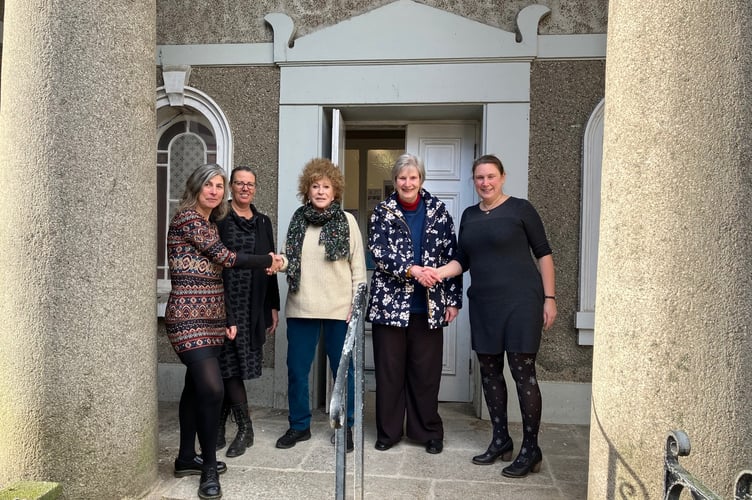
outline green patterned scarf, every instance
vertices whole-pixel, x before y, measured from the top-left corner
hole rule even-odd
[[[331,261],[349,257],[349,226],[344,212],[338,202],[333,202],[328,208],[323,211],[316,210],[311,203],[307,203],[296,210],[292,218],[287,232],[285,253],[288,260],[287,279],[290,291],[295,292],[299,289],[301,269],[301,252],[306,229],[309,224],[322,227],[318,244],[324,244],[326,258]]]

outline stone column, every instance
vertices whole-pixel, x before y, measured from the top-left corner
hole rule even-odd
[[[48,480],[62,483],[65,498],[118,498],[138,496],[156,481],[157,436],[155,259],[156,255],[155,86],[155,1],[45,0],[6,0],[0,112],[0,214],[0,303],[2,307],[0,331],[0,485],[17,480]]]
[[[662,498],[664,452],[668,430],[686,430],[692,443],[691,455],[679,461],[723,498],[733,498],[732,485],[737,473],[752,463],[752,145],[752,9],[748,0],[717,2],[619,0],[610,2],[608,37],[602,200],[594,353],[589,482],[589,499]]]

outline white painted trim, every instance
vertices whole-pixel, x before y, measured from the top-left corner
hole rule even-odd
[[[529,84],[530,64],[526,62],[498,62],[500,63],[426,64],[413,66],[372,64],[368,65],[282,66],[280,81],[280,105],[305,105],[309,104],[338,106],[349,103],[367,104],[412,105],[418,103],[442,104],[497,102],[529,102]],[[428,86],[426,82],[442,82]]]
[[[605,60],[606,56],[606,34],[576,34],[571,35],[540,35],[538,38],[539,42],[538,47],[538,59],[568,60],[585,60],[590,59]]]
[[[273,50],[273,43],[249,43],[245,44],[204,44],[182,45],[157,45],[157,66],[178,66],[182,65],[201,66],[263,65],[270,66],[274,65]]]
[[[275,66],[274,43],[226,44],[157,45],[157,65],[224,66]],[[606,34],[573,34],[571,35],[539,35],[537,58],[547,60],[606,60]],[[426,63],[426,60],[401,59],[400,64],[413,64]],[[488,62],[498,61],[500,58],[491,58]],[[472,60],[480,61],[483,59],[477,57]],[[451,58],[445,62],[454,62]]]
[[[1,20],[0,22],[0,43],[1,43],[3,39],[4,24]]]
[[[274,61],[281,66],[338,63],[395,63],[399,61],[426,62],[495,60],[499,58],[532,60],[538,52],[538,26],[541,19],[550,13],[550,9],[542,5],[530,5],[521,10],[516,19],[521,38],[518,42],[515,33],[506,31],[410,0],[399,0],[294,40],[292,45],[294,26],[292,19],[284,13],[271,13],[264,18],[274,29]],[[403,37],[389,34],[410,33],[411,43],[405,43]]]
[[[603,98],[592,112],[585,130],[583,141],[582,187],[581,226],[579,301],[579,309],[576,316],[576,327],[579,331],[578,340],[579,345],[591,345],[594,337],[594,316],[596,297],[596,281],[599,239],[599,221],[601,202],[601,180],[604,116],[604,102]]]
[[[274,41],[261,43],[157,45],[157,65],[226,66],[240,65],[281,66],[392,64],[426,64],[468,62],[530,61],[535,58],[546,59],[606,59],[606,34],[537,35],[539,21],[550,13],[550,9],[542,5],[529,5],[519,12],[516,21],[522,40],[517,42],[515,34],[432,7],[409,0],[399,0],[294,40],[295,27],[291,18],[283,13],[270,13],[263,18],[274,30]],[[409,32],[416,43],[405,44],[400,37],[384,36],[383,26],[388,26],[391,33]]]
[[[232,135],[228,120],[219,106],[206,94],[192,87],[185,86],[183,96],[184,106],[194,109],[208,120],[211,125],[213,131],[217,142],[217,163],[223,166],[228,173],[231,172],[233,165],[233,144]],[[166,106],[171,106],[170,99],[164,86],[157,88],[156,110]]]

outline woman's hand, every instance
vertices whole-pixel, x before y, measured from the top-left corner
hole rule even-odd
[[[279,315],[278,310],[274,309],[271,310],[272,320],[272,324],[267,328],[266,333],[268,335],[273,335],[275,332],[279,322]]]
[[[272,252],[268,253],[273,258],[272,265],[266,269],[266,274],[271,275],[276,273],[283,268],[284,264],[284,258],[279,254],[275,254]]]
[[[552,299],[544,299],[543,316],[543,322],[544,330],[548,330],[553,324],[556,318],[557,314],[557,310],[556,301]]]
[[[459,312],[459,308],[452,306],[448,306],[445,312],[444,316],[444,320],[447,324],[452,322],[457,316]]]
[[[424,287],[429,288],[433,286],[442,280],[438,273],[436,269],[431,267],[427,267],[413,266],[412,269],[418,269],[414,275],[417,281]]]
[[[237,325],[232,325],[234,326],[230,326],[226,327],[226,337],[230,340],[234,340],[237,334]]]

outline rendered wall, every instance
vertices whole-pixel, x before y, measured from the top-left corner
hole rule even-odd
[[[235,43],[268,42],[272,40],[271,28],[262,20],[267,13],[282,12],[292,17],[297,29],[296,36],[302,36],[387,4],[390,0],[295,1],[287,2],[265,0],[253,1],[216,0],[200,2],[189,0],[158,0],[158,44]],[[606,33],[608,0],[557,0],[545,1],[515,0],[511,1],[481,0],[450,2],[439,0],[427,0],[418,2],[508,31],[514,31],[516,27],[515,19],[520,10],[529,5],[539,3],[547,5],[552,11],[551,15],[541,23],[540,34]],[[404,36],[399,34],[385,34],[385,36]]]

